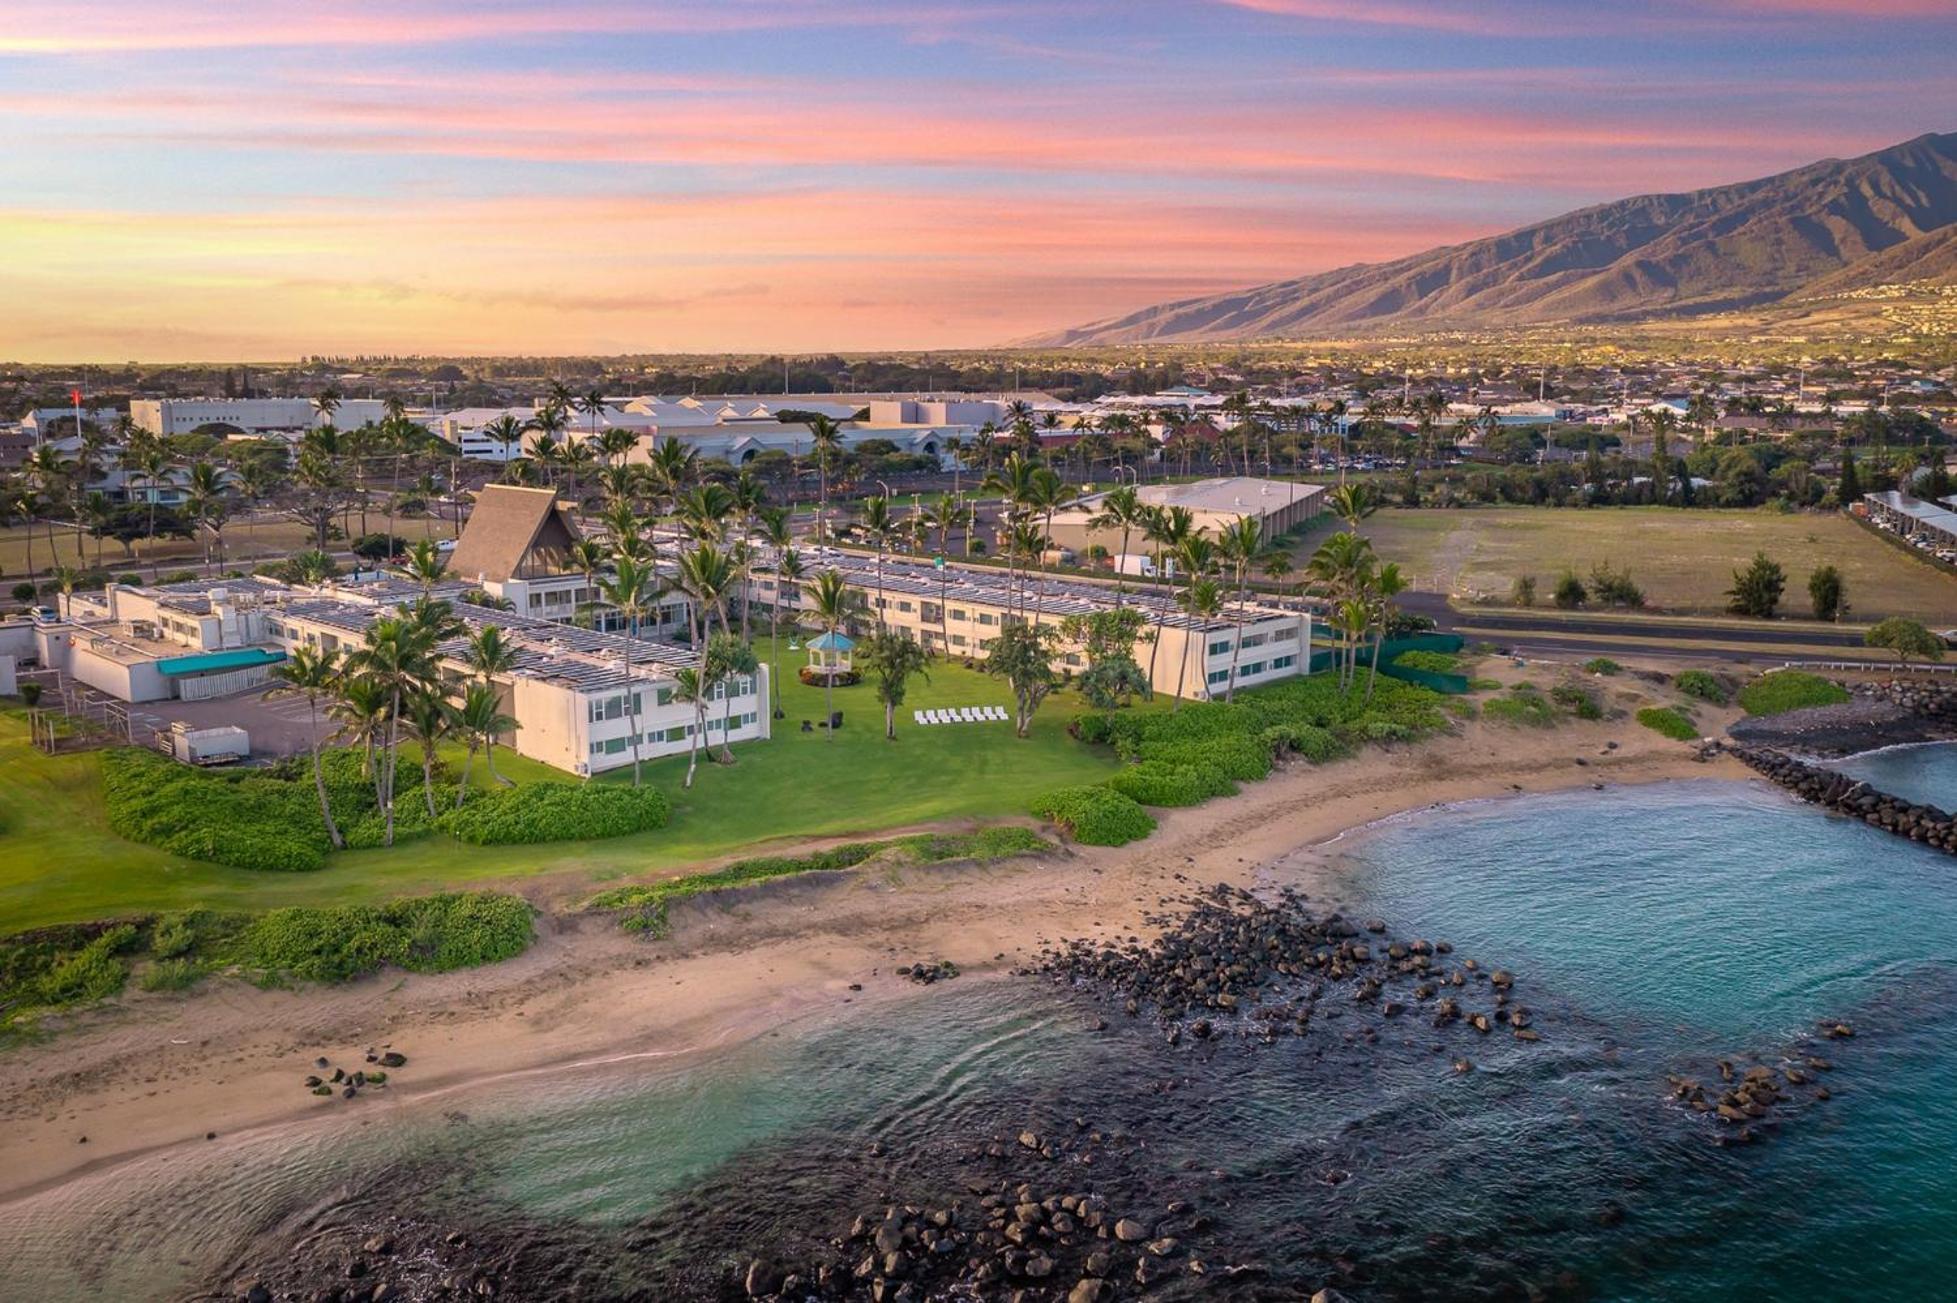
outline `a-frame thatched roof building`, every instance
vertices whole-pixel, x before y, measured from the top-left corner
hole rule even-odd
[[[569,512],[559,505],[555,489],[488,484],[479,494],[448,565],[451,573],[464,582],[501,582],[566,573],[570,569],[568,551],[580,537]]]

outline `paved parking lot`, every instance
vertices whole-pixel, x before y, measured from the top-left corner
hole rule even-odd
[[[196,702],[172,701],[152,702],[130,707],[139,741],[144,726],[166,733],[174,722],[181,719],[194,727],[238,726],[247,730],[253,758],[270,758],[307,751],[309,710],[304,697],[264,698],[261,689],[222,699]],[[322,742],[330,734],[331,724],[325,718],[323,701],[320,725]]]

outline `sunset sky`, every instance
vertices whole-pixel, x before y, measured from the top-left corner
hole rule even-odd
[[[1184,0],[0,0],[0,358],[23,360],[279,359],[297,354],[829,350],[990,345],[1171,298],[1413,252],[1629,194],[1730,182],[1957,126],[1957,0]]]

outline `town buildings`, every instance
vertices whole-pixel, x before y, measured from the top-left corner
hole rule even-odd
[[[1150,484],[1138,487],[1137,496],[1148,506],[1185,508],[1191,512],[1195,527],[1216,536],[1242,516],[1256,519],[1267,543],[1318,517],[1326,507],[1324,486],[1252,477],[1227,477],[1187,483]],[[1048,533],[1055,546],[1083,556],[1093,546],[1104,547],[1111,556],[1121,553],[1121,530],[1097,526],[1092,523],[1104,510],[1106,493],[1098,493],[1077,500],[1055,512]],[[1129,539],[1130,551],[1144,544],[1137,536]]]
[[[165,437],[191,433],[208,426],[246,434],[270,434],[302,431],[327,422],[309,398],[136,398],[129,403],[130,420],[137,427]],[[339,428],[350,428],[381,421],[385,415],[385,404],[375,399],[343,399],[330,419]]]

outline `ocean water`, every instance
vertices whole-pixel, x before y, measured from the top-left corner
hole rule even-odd
[[[1948,812],[1957,811],[1957,742],[1938,742],[1892,747],[1860,754],[1834,763],[1835,768],[1869,782],[1874,787],[1916,802],[1934,805]]]
[[[965,979],[887,1004],[851,1007],[682,1064],[626,1063],[507,1081],[424,1105],[385,1107],[140,1160],[0,1209],[0,1258],[19,1297],[176,1297],[305,1236],[409,1200],[483,1234],[558,1228],[652,1297],[706,1296],[759,1249],[794,1254],[888,1198],[930,1200],[979,1180],[1036,1179],[1057,1190],[1092,1185],[1126,1209],[1186,1200],[1215,1220],[1196,1250],[1213,1262],[1259,1262],[1270,1274],[1233,1286],[1185,1277],[1158,1291],[1164,1297],[1295,1297],[1332,1282],[1356,1299],[1567,1297],[1610,1300],[1934,1297],[1957,1273],[1957,861],[1801,805],[1759,784],[1701,783],[1540,796],[1427,812],[1383,824],[1330,847],[1334,887],[1314,895],[1512,971],[1545,1039],[1537,1045],[1327,1007],[1306,1038],[1170,1046],[1146,1019],[1089,1030],[1101,1008],[1086,994],[1034,978]],[[1799,1109],[1766,1141],[1718,1147],[1713,1124],[1666,1101],[1666,1072],[1708,1076],[1717,1057],[1780,1053],[1825,1018],[1849,1019],[1857,1036],[1826,1044],[1832,1099]],[[1009,1141],[1022,1129],[1103,1133],[1093,1168],[1039,1163]],[[1273,879],[1316,881],[1318,852]]]

